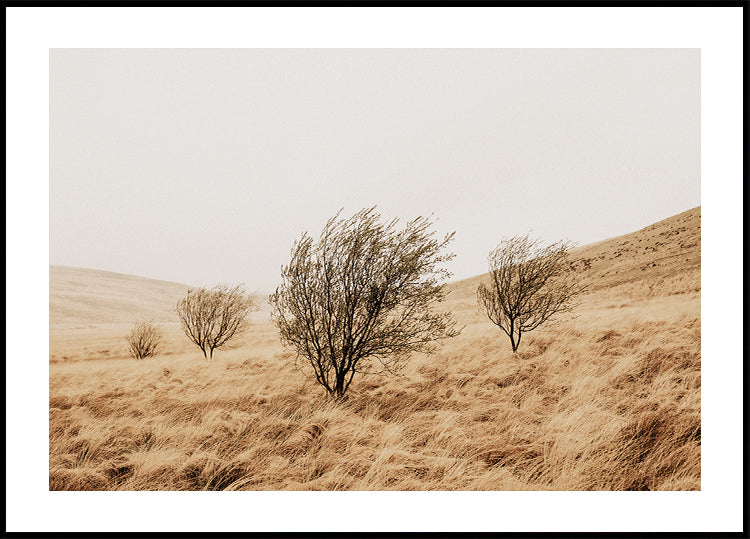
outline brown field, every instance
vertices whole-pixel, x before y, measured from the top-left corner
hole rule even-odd
[[[700,206],[630,234],[575,249],[573,266],[590,287],[574,317],[524,335],[518,354],[511,353],[507,337],[476,310],[475,290],[481,276],[451,284],[446,306],[466,329],[432,355],[414,355],[401,377],[356,377],[344,402],[329,402],[315,382],[296,369],[293,355],[281,347],[275,327],[268,321],[268,307],[252,314],[251,330],[234,350],[219,350],[210,365],[180,331],[170,308],[187,286],[102,272],[52,267],[50,277],[49,490],[701,490],[701,256]],[[151,319],[164,325],[166,336],[161,354],[140,362],[128,357],[124,338],[135,318]]]

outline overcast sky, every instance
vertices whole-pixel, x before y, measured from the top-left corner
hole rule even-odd
[[[439,233],[455,231],[454,280],[485,272],[487,252],[506,236],[530,231],[550,242],[565,238],[584,244],[627,233],[700,204],[700,53],[699,49],[174,49],[53,49],[50,55],[50,264],[101,269],[197,285],[244,282],[253,291],[268,292],[278,284],[280,266],[287,263],[293,242],[307,229],[316,237],[325,221],[343,207],[346,218],[361,208],[376,205],[385,218],[435,214]]]

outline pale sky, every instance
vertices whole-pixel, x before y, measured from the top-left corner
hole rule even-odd
[[[583,244],[630,232],[700,204],[700,49],[52,49],[50,55],[50,264],[100,269],[197,285],[245,283],[251,291],[272,292],[295,239],[306,229],[316,238],[325,221],[343,207],[346,218],[363,207],[376,205],[385,218],[435,214],[439,233],[455,231],[453,281],[486,272],[486,255],[505,236],[531,231],[549,242],[564,238]]]

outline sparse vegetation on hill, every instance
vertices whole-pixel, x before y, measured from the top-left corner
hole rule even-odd
[[[576,318],[553,328],[542,326],[528,336],[515,355],[497,340],[497,328],[476,310],[475,289],[485,275],[451,284],[443,308],[466,328],[432,355],[416,353],[397,378],[363,374],[353,382],[343,401],[331,401],[322,396],[318,384],[293,368],[293,353],[283,350],[275,325],[259,316],[248,340],[207,366],[195,362],[195,348],[181,335],[178,324],[165,325],[165,352],[145,363],[129,359],[118,327],[105,327],[55,339],[50,348],[50,440],[49,487],[53,490],[233,490],[237,489],[376,490],[695,490],[701,489],[701,418],[700,207],[634,233],[573,250],[571,263],[589,290],[581,296]],[[81,350],[94,336],[98,339],[88,353]],[[93,354],[100,347],[109,346],[107,356]]]

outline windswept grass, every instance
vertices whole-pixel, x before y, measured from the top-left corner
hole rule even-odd
[[[700,489],[700,318],[686,314],[675,320],[577,320],[552,331],[532,332],[515,356],[494,328],[478,321],[468,326],[463,335],[435,355],[415,357],[401,378],[364,377],[354,383],[346,401],[339,403],[326,400],[320,388],[293,367],[292,358],[279,347],[267,346],[256,352],[249,346],[217,356],[216,362],[207,365],[198,351],[138,362],[126,359],[51,364],[50,401],[50,489],[368,489],[501,489]]]

